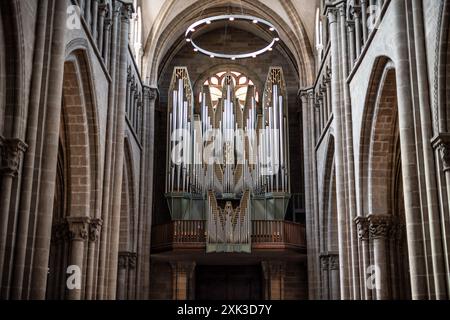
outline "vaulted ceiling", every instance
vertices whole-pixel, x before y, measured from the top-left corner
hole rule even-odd
[[[168,53],[181,38],[189,25],[195,21],[210,15],[230,12],[237,13],[243,12],[258,16],[271,22],[278,28],[282,42],[290,52],[295,60],[298,67],[301,85],[307,86],[312,83],[314,66],[313,51],[315,13],[319,0],[141,0],[144,41],[144,72],[151,85],[156,85],[158,66]]]

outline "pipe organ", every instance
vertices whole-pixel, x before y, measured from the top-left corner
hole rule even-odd
[[[174,70],[169,93],[168,122],[168,142],[166,195],[173,220],[207,220],[207,252],[251,252],[251,220],[284,220],[287,207],[290,198],[288,121],[287,98],[282,69],[274,67],[270,69],[264,88],[256,88],[253,82],[243,85],[238,73],[230,71],[221,73],[220,78],[215,84],[205,83],[199,94],[199,105],[194,108],[194,98],[187,69],[179,66]],[[263,89],[262,105],[258,100],[258,89]],[[212,90],[217,98],[212,100]]]

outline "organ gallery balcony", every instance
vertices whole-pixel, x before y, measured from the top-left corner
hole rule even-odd
[[[304,225],[287,221],[265,221],[259,220],[251,222],[251,250],[252,254],[262,253],[276,253],[291,252],[306,253],[306,231]],[[207,231],[207,221],[203,220],[176,220],[168,223],[154,226],[152,232],[152,254],[165,253],[179,253],[196,251],[200,253],[205,253],[206,249],[208,236]]]

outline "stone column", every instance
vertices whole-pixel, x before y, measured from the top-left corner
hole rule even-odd
[[[94,287],[96,273],[95,275],[96,268],[95,267],[97,247],[99,237],[101,232],[102,220],[100,219],[95,219],[90,222],[89,229],[89,237],[87,269],[86,292],[86,300],[91,300],[94,296]]]
[[[173,300],[179,301],[182,300],[188,300],[190,295],[189,289],[195,269],[196,263],[194,262],[171,262],[172,272],[172,280],[173,296]]]
[[[121,15],[119,51],[120,52],[118,68],[117,88],[116,121],[116,134],[114,138],[115,143],[113,172],[114,178],[112,190],[112,203],[111,240],[110,271],[108,278],[108,299],[114,299],[116,295],[117,274],[119,239],[121,200],[124,159],[125,120],[127,70],[128,56],[129,25],[132,11],[132,4],[121,3],[120,11]]]
[[[417,143],[415,129],[418,124],[415,123],[412,97],[413,95],[411,86],[410,65],[408,47],[406,40],[408,38],[406,10],[404,1],[393,1],[389,7],[395,17],[393,27],[393,35],[396,65],[396,75],[400,140],[404,194],[405,211],[407,230],[409,265],[410,267],[412,298],[415,300],[429,298],[428,272],[425,260],[424,237],[422,225],[423,223],[421,207],[420,187],[417,156]]]
[[[318,264],[319,256],[318,258],[319,250],[317,242],[318,235],[315,223],[318,221],[315,217],[315,212],[314,172],[314,150],[313,143],[314,129],[311,115],[313,108],[313,89],[310,89],[300,92],[300,96],[302,104],[303,139],[304,149],[304,161],[305,193],[307,238],[308,254],[307,258],[309,291],[309,297],[312,301],[320,298],[320,268]]]
[[[47,95],[46,116],[44,120],[45,141],[42,151],[41,165],[40,172],[42,173],[39,185],[38,205],[34,251],[34,259],[32,269],[32,275],[30,295],[30,299],[45,299],[50,245],[55,187],[57,161],[59,145],[59,134],[61,115],[61,108],[64,68],[65,43],[67,8],[67,1],[56,1],[55,4],[54,18],[50,59],[49,81]]]
[[[343,135],[343,145],[345,148],[344,161],[344,165],[347,169],[344,179],[347,189],[346,200],[347,198],[347,231],[349,234],[348,239],[350,247],[349,254],[351,276],[350,287],[351,287],[350,294],[351,299],[360,300],[360,290],[358,260],[358,245],[357,232],[352,222],[357,215],[355,173],[353,141],[352,110],[349,84],[346,80],[350,72],[347,35],[346,18],[346,7],[343,3],[339,5],[341,44],[341,48],[340,52],[341,58],[341,79],[343,94],[341,97],[343,106],[342,122],[344,130]]]
[[[390,215],[380,215],[369,215],[368,217],[370,225],[369,226],[370,238],[372,239],[374,248],[374,260],[376,272],[376,300],[390,300],[390,286],[389,271],[387,263],[388,257],[386,250],[388,247],[387,242],[392,220]]]
[[[109,19],[108,24],[112,24],[111,51],[110,59],[111,63],[110,73],[112,80],[109,87],[108,98],[108,108],[107,121],[104,170],[103,178],[102,199],[102,216],[104,228],[100,238],[99,259],[99,268],[97,286],[97,299],[101,300],[106,298],[107,280],[107,262],[109,255],[109,238],[110,232],[111,208],[110,201],[113,173],[112,175],[113,159],[113,138],[116,97],[116,88],[118,51],[118,47],[117,43],[119,24],[119,10],[113,10],[113,19]],[[106,14],[107,6],[100,5],[100,14],[101,20]],[[105,28],[100,21],[101,31]],[[104,36],[103,31],[99,38]],[[103,55],[106,64],[107,59]],[[99,41],[100,45],[104,42]]]
[[[129,262],[130,254],[129,252],[119,252],[118,259],[118,264],[117,285],[117,300],[126,300],[127,278]]]
[[[369,223],[368,218],[364,217],[356,217],[355,222],[357,227],[360,244],[362,258],[361,273],[361,281],[363,289],[364,295],[362,298],[366,300],[372,300],[372,293],[369,289],[366,282],[367,272],[369,268],[370,264],[369,233]]]
[[[330,291],[329,295],[330,295],[331,300],[339,300],[340,298],[340,294],[339,273],[339,254],[331,253],[333,254],[329,254],[329,275]]]
[[[4,276],[6,247],[10,209],[11,194],[13,182],[20,169],[22,157],[27,148],[27,145],[19,139],[6,139],[0,136],[1,161],[0,166],[1,183],[0,190],[0,195],[1,199],[0,206],[0,288],[2,285],[2,276]]]
[[[343,139],[345,132],[343,124],[344,111],[341,105],[342,98],[341,89],[340,67],[342,63],[340,56],[338,18],[339,20],[339,10],[334,7],[329,7],[327,11],[330,31],[331,57],[332,73],[331,71],[332,104],[335,126],[335,147],[336,191],[337,207],[338,233],[339,251],[341,255],[340,274],[341,297],[344,301],[350,299],[351,295],[350,291],[351,281],[348,270],[351,269],[351,261],[348,254],[348,235],[347,210],[345,201],[346,197],[345,190],[345,168],[344,159],[345,145]]]
[[[330,300],[330,291],[329,270],[329,255],[327,254],[321,254],[320,258],[320,262],[322,275],[322,300]]]
[[[155,136],[155,106],[158,95],[157,89],[143,86],[143,105],[142,136],[143,153],[141,159],[143,165],[141,171],[141,209],[141,221],[144,221],[141,234],[141,244],[138,249],[139,259],[136,269],[137,283],[141,283],[136,289],[136,297],[140,299],[149,299],[150,265],[151,237],[152,214],[153,190],[154,156]]]
[[[135,253],[130,253],[128,264],[128,272],[127,285],[128,283],[127,290],[127,300],[135,300],[136,298],[136,287],[135,283],[136,277],[137,255],[136,253]]]
[[[286,269],[286,263],[282,261],[263,261],[262,264],[263,272],[267,287],[266,289],[267,295],[266,300],[284,300],[284,281]]]
[[[433,145],[434,149],[438,151],[440,155],[442,163],[442,169],[445,175],[447,190],[447,199],[450,199],[450,133],[442,133],[433,139]],[[447,205],[449,206],[448,208],[450,211],[450,200]]]
[[[25,141],[29,144],[29,148],[24,156],[21,180],[20,199],[17,223],[17,233],[14,251],[13,272],[13,276],[11,284],[11,300],[20,300],[22,297],[27,248],[30,244],[28,242],[28,233],[29,227],[35,164],[37,146],[36,145],[39,120],[39,116],[41,109],[41,99],[44,75],[43,72],[46,38],[46,32],[48,21],[47,17],[49,13],[48,8],[48,0],[44,0],[39,2],[36,30],[36,34],[32,72],[30,99],[28,110],[27,129]]]
[[[71,247],[69,265],[72,266],[77,266],[81,270],[81,274],[84,274],[83,270],[84,264],[83,266],[85,255],[84,256],[85,248],[85,244],[88,239],[89,235],[89,224],[90,222],[88,217],[68,217],[67,219],[69,231],[69,236]],[[68,290],[67,296],[68,300],[80,300],[82,289],[74,289],[72,290]],[[84,279],[82,279],[80,283],[84,283]]]
[[[98,14],[99,0],[92,0],[92,21],[91,25],[92,35],[95,42],[97,43],[97,39],[98,31],[97,32],[98,24]]]

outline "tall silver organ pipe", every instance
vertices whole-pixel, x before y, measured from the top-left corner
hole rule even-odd
[[[187,69],[183,67],[177,67],[174,71],[170,87],[168,106],[168,143],[166,189],[166,194],[173,219],[204,219],[208,220],[207,233],[207,252],[237,251],[242,252],[250,251],[251,245],[251,222],[253,210],[257,211],[266,206],[272,208],[263,214],[269,219],[283,219],[285,214],[290,196],[289,163],[288,116],[286,86],[281,68],[270,68],[264,88],[257,88],[251,83],[243,85],[234,77],[232,72],[223,73],[219,83],[205,83],[197,95],[199,105],[194,109],[194,97]],[[257,97],[257,89],[262,93],[262,102]],[[246,89],[246,95],[242,94],[242,89]]]

